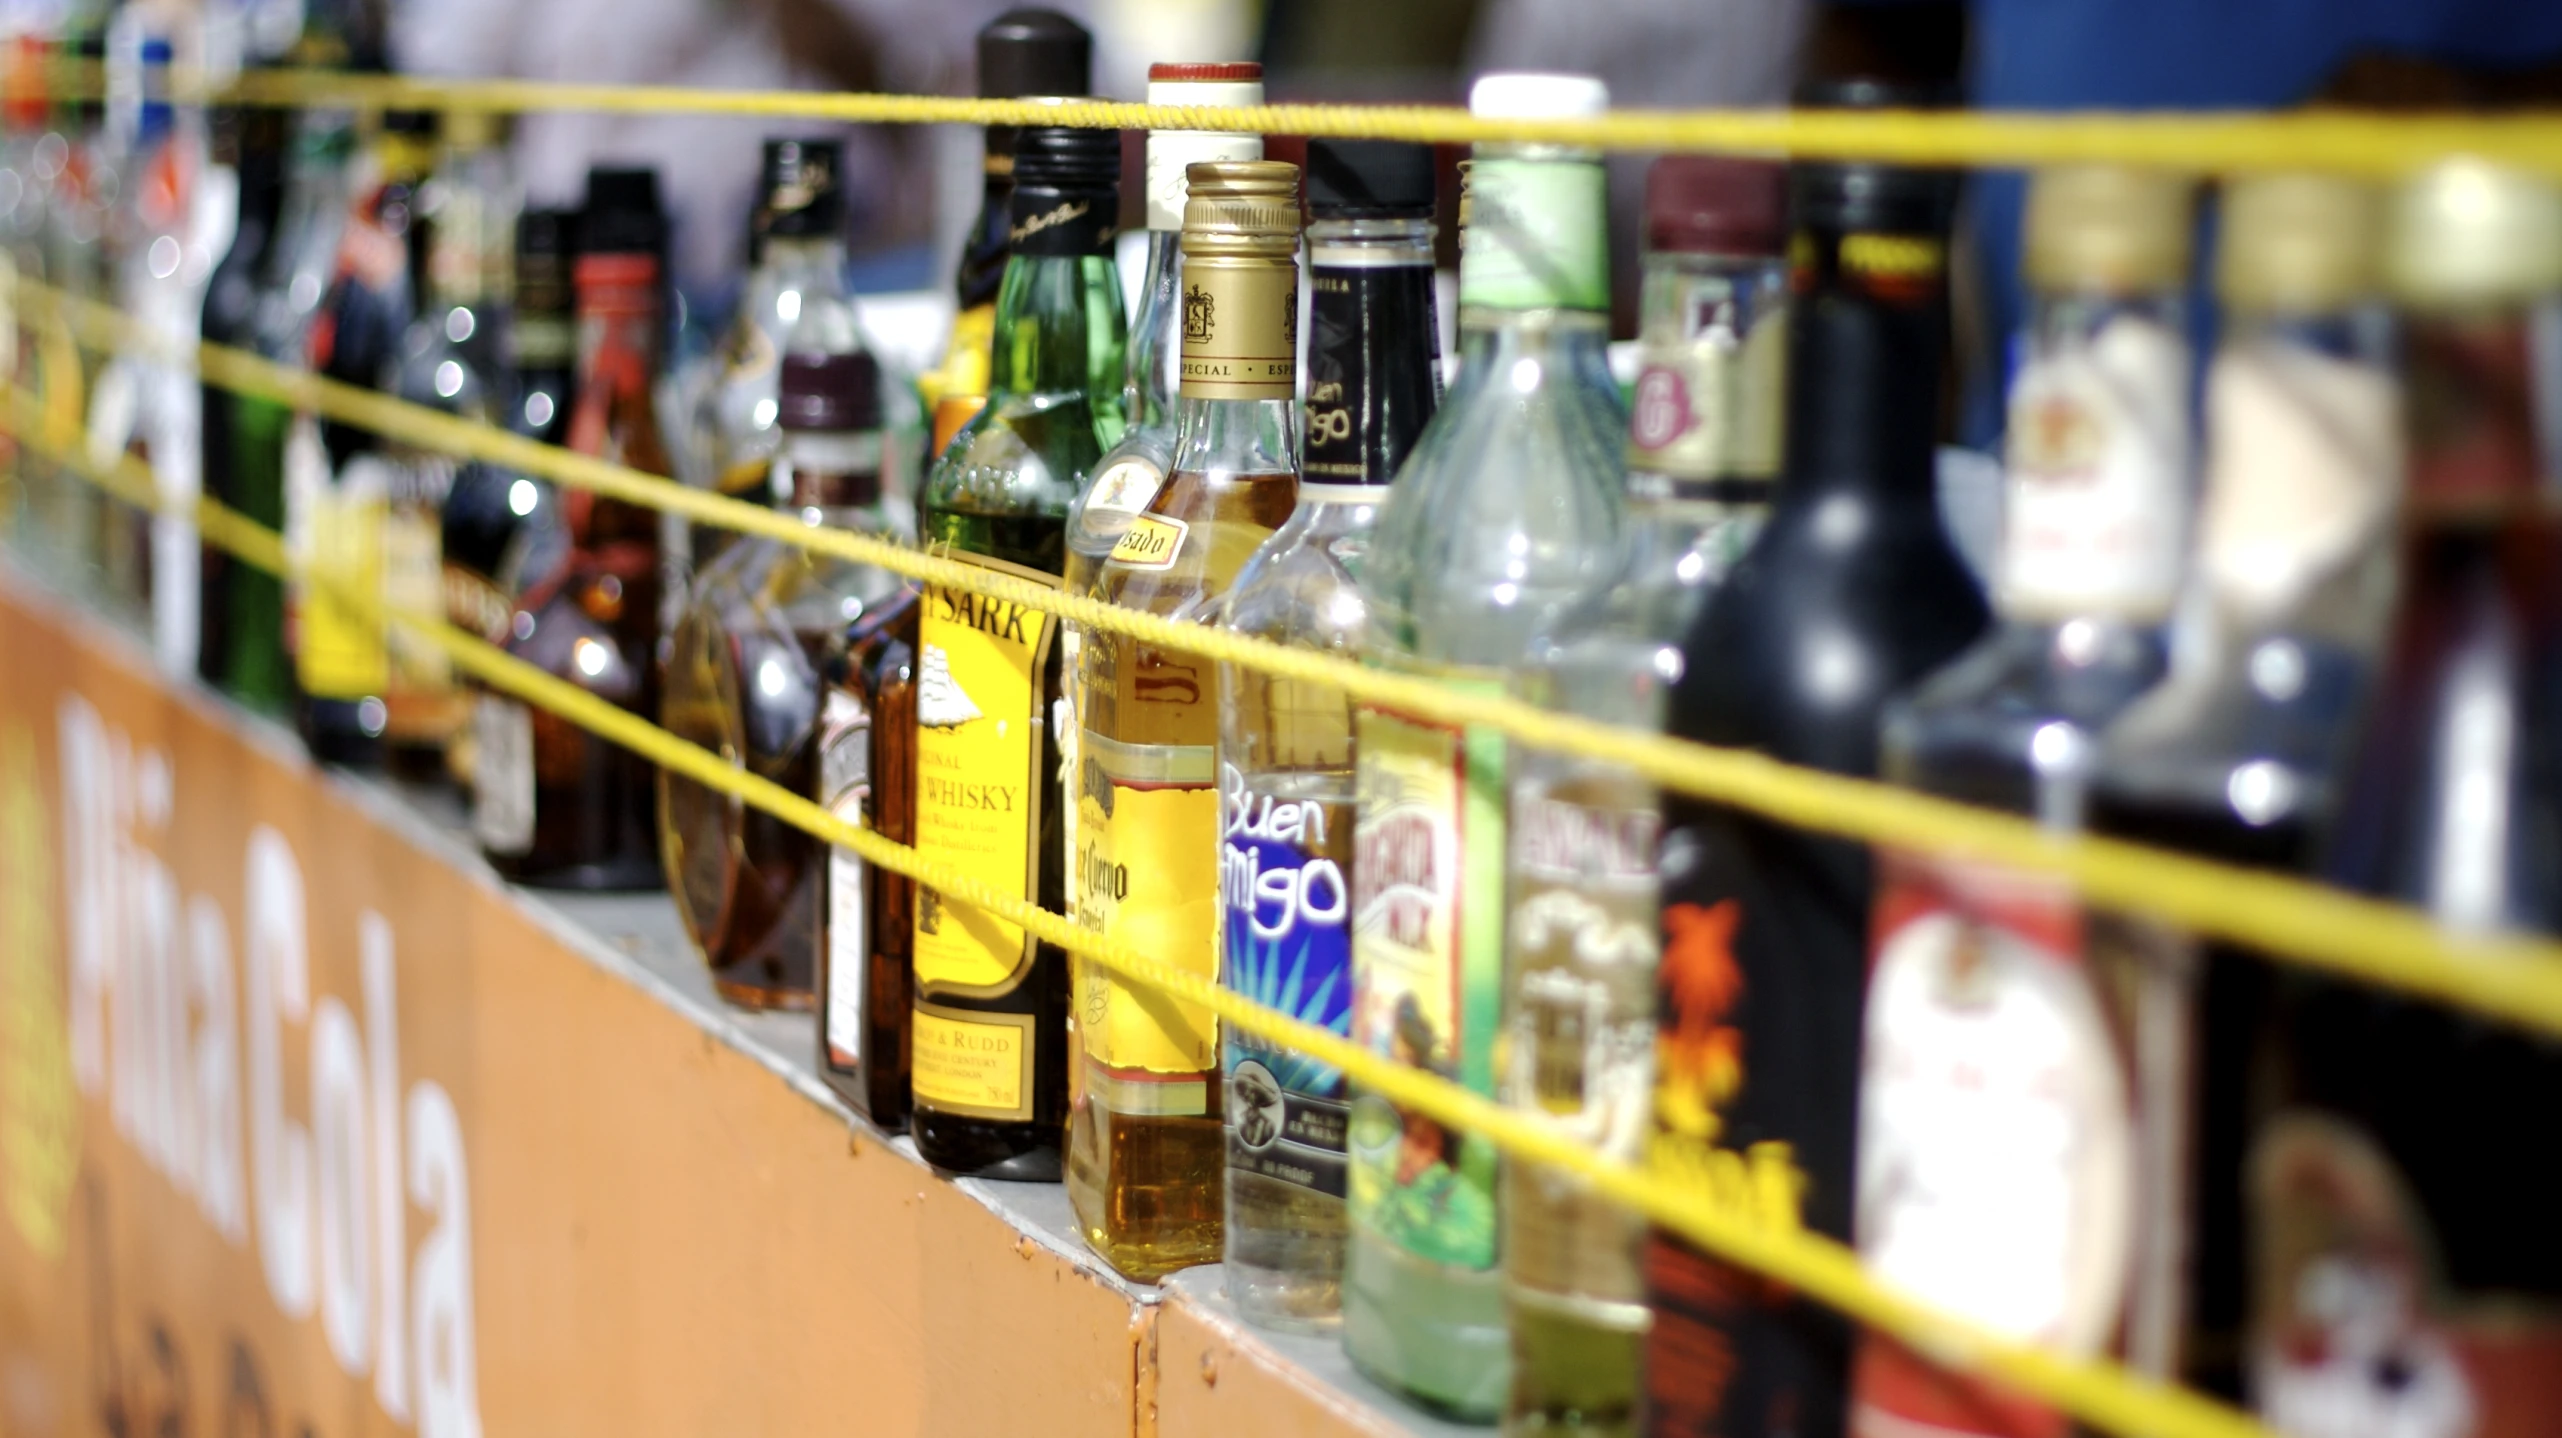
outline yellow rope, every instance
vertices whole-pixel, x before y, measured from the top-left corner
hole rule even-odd
[[[1444,143],[1541,142],[1623,151],[1721,151],[1954,166],[2032,166],[2104,160],[2208,174],[2306,168],[2391,177],[2456,154],[2472,154],[2562,177],[2562,117],[2383,116],[2345,112],[1864,112],[1763,110],[1619,111],[1584,119],[1512,120],[1481,118],[1451,107],[1315,105],[1240,107],[1159,106],[1086,100],[1049,102],[883,94],[710,89],[511,80],[461,80],[261,69],[216,86],[179,71],[172,86],[181,97],[274,105],[472,111],[729,115],[888,124],[1055,125],[1145,130],[1175,128]],[[67,62],[56,70],[66,88],[95,87],[95,62]]]
[[[1326,654],[1173,621],[994,574],[872,536],[806,525],[795,516],[698,490],[213,345],[189,353],[109,307],[21,278],[13,286],[18,305],[60,316],[82,341],[103,348],[140,348],[178,364],[193,363],[213,383],[416,444],[676,514],[706,525],[770,538],[950,589],[982,593],[1054,614],[1077,624],[1287,678],[1336,687],[1356,699],[1448,725],[1482,725],[1534,746],[1622,764],[1669,789],[1743,808],[1780,822],[1868,842],[2060,876],[2093,905],[2140,913],[2309,966],[2462,1007],[2529,1028],[2562,1035],[2562,943],[2523,934],[2459,934],[2442,929],[2418,911],[2279,876],[2239,869],[2113,840],[2052,834],[2025,820],[1872,782],[1782,764],[1766,757],[1544,711],[1516,700],[1461,691],[1420,677],[1365,667]],[[0,311],[13,292],[0,271]]]
[[[1783,1282],[1956,1370],[2000,1382],[2126,1438],[2277,1438],[2247,1415],[2183,1388],[2147,1379],[2111,1362],[2073,1359],[1991,1334],[1871,1279],[1847,1246],[1803,1231],[1775,1229],[1714,1205],[1714,1195],[1609,1159],[1548,1123],[1240,996],[1213,981],[1163,963],[923,857],[580,688],[538,670],[435,616],[390,610],[368,595],[341,595],[352,607],[429,639],[476,680],[561,716],[667,769],[734,797],[830,844],[1016,924],[1127,978],[1216,1013],[1222,1021],[1333,1066],[1360,1088],[1458,1130],[1481,1134],[1509,1156],[1572,1173],[1593,1189],[1709,1251]],[[157,509],[161,503],[148,466],[126,454],[103,468],[76,447],[43,442],[32,396],[13,385],[1,427],[130,504]],[[204,537],[258,568],[283,578],[292,573],[279,535],[208,499],[194,507]]]

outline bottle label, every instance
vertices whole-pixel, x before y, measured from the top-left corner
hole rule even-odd
[[[1863,1051],[1857,1204],[1860,1256],[1876,1277],[1997,1333],[2076,1356],[2097,1352],[2117,1329],[2132,1270],[2136,1201],[2135,1131],[2126,1077],[2083,954],[2082,921],[2068,888],[2041,877],[1891,854],[1881,864]],[[1854,1425],[1922,1426],[2000,1438],[2044,1438],[2065,1431],[2061,1416],[1933,1366],[1890,1340],[1867,1337],[1856,1372]]]
[[[1017,185],[1011,201],[1009,239],[1012,255],[1024,257],[1079,257],[1109,254],[1117,230],[1118,200],[1116,191],[1074,192]]]
[[[1215,751],[1206,746],[1126,745],[1088,729],[1080,735],[1079,845],[1075,891],[1079,924],[1157,961],[1210,978],[1216,977],[1218,796],[1214,784]],[[1080,1031],[1088,1063],[1084,1081],[1106,1107],[1120,1113],[1197,1115],[1207,1111],[1207,1076],[1217,1061],[1218,1026],[1210,1011],[1124,982],[1100,965],[1084,965],[1078,998]]]
[[[2093,612],[2148,623],[2167,617],[2176,595],[2183,549],[2182,514],[2189,470],[2189,354],[2183,336],[2150,318],[2120,313],[2087,339],[2030,356],[2017,372],[2009,402],[2006,499],[1998,587],[2000,609],[2013,617],[2052,621]]]
[[[379,607],[384,599],[385,543],[389,495],[388,466],[374,456],[358,456],[334,482],[315,420],[301,414],[289,435],[285,459],[289,550],[304,577],[294,585],[293,638],[297,679],[308,694],[324,699],[353,700],[384,693],[390,661]]]
[[[2275,623],[2297,607],[2312,589],[2378,544],[2402,486],[2403,431],[2398,387],[2389,373],[2293,345],[2261,342],[2224,348],[2209,367],[2204,426],[2209,443],[2199,560],[2212,591],[2246,623]]]
[[[477,698],[473,720],[474,758],[473,835],[486,852],[503,856],[523,855],[531,850],[535,826],[535,780],[531,715],[523,703],[486,692]]]
[[[1438,337],[1433,271],[1429,264],[1353,265],[1329,263],[1311,267],[1311,338],[1303,432],[1302,476],[1313,483],[1387,485],[1438,404],[1438,366],[1433,363]]]
[[[1184,399],[1291,401],[1297,392],[1297,268],[1292,262],[1190,255],[1183,266],[1183,330],[1179,392]]]
[[[1140,570],[1167,570],[1173,567],[1188,532],[1188,525],[1182,520],[1147,514],[1135,514],[1110,553],[1110,562]]]
[[[1504,746],[1496,732],[1455,730],[1365,708],[1356,714],[1358,812],[1353,947],[1356,993],[1351,1037],[1373,1051],[1491,1094],[1502,968]],[[1422,1258],[1465,1267],[1490,1269],[1496,1260],[1495,1153],[1489,1144],[1366,1095],[1358,1101],[1349,1140],[1351,1212],[1357,1222]]]
[[[1776,307],[1753,315],[1747,279],[1721,276],[1681,276],[1670,280],[1678,292],[1677,313],[1669,316],[1650,314],[1630,414],[1629,469],[1671,481],[1675,498],[1685,485],[1704,486],[1723,479],[1769,480],[1777,475],[1781,451],[1786,338],[1785,319]],[[1714,492],[1701,492],[1697,499],[1722,498]]]
[[[920,616],[918,694],[916,846],[922,857],[960,871],[1004,894],[1028,900],[1037,892],[1036,862],[1046,753],[1041,674],[1054,633],[1046,612],[964,591],[927,586]],[[919,887],[913,969],[923,991],[994,997],[1010,992],[1033,963],[1036,941],[1020,926]],[[1058,577],[976,554],[953,552],[947,558],[1052,587]]]
[[[920,1001],[912,1012],[911,1083],[915,1100],[936,1109],[1005,1122],[1029,1122],[1033,1116],[1032,1066],[1035,1016],[946,1010]]]
[[[827,1005],[822,1020],[827,1061],[838,1068],[853,1069],[862,1062],[870,941],[868,922],[868,869],[862,857],[851,850],[831,845],[826,876],[825,952]],[[820,728],[820,800],[834,816],[851,823],[867,825],[871,782],[872,717],[866,704],[841,690],[830,690],[822,709]]]
[[[1219,782],[1221,844],[1219,884],[1224,986],[1246,998],[1338,1035],[1349,1035],[1352,1004],[1350,857],[1356,818],[1353,805],[1310,798],[1282,799],[1223,762]],[[1225,1041],[1227,1158],[1229,1168],[1340,1198],[1346,1195],[1345,1144],[1350,1112],[1339,1070],[1244,1032],[1230,1031]]]
[[[1144,457],[1132,456],[1115,461],[1094,476],[1083,506],[1083,513],[1090,518],[1099,515],[1135,515],[1147,509],[1164,483],[1166,476],[1161,468]]]
[[[1608,308],[1607,245],[1604,229],[1605,171],[1599,160],[1478,157],[1468,171],[1469,216],[1461,265],[1462,305],[1514,310],[1552,308],[1603,310]]]
[[[1148,228],[1175,233],[1183,228],[1183,213],[1188,196],[1187,171],[1190,164],[1258,160],[1264,155],[1261,135],[1198,131],[1157,130],[1149,132],[1145,147],[1144,181]],[[1239,98],[1223,103],[1260,103]]]

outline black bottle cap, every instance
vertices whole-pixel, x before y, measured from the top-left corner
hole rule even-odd
[[[1116,194],[1121,170],[1121,145],[1118,131],[1089,128],[1041,126],[1021,130],[1015,153],[1015,179],[1017,186],[1087,193],[1099,191]]]
[[[580,251],[593,254],[660,253],[666,239],[666,218],[660,206],[656,171],[650,168],[597,166],[589,170],[585,201],[579,227]]]
[[[1419,219],[1433,216],[1436,190],[1433,154],[1429,146],[1402,141],[1311,139],[1307,149],[1307,192],[1310,215],[1319,219]]]
[[[841,185],[842,143],[831,139],[769,139],[764,142],[761,175],[761,196],[756,222],[764,235],[791,238],[824,238],[836,236],[842,224],[843,206]]]
[[[391,133],[433,138],[439,131],[439,117],[436,112],[412,109],[396,109],[383,111],[382,122],[384,130]]]
[[[1944,233],[1950,224],[1961,178],[1955,171],[1869,163],[1828,161],[1802,163],[1792,167],[1789,190],[1792,224],[1800,229],[1918,234]],[[1940,109],[1956,102],[1953,86],[1854,77],[1811,82],[1799,88],[1795,101],[1800,107],[1843,109]]]
[[[1053,256],[1094,254],[1106,250],[1116,228],[1121,157],[1120,134],[1114,130],[1042,126],[1020,130],[1014,151],[1013,188],[1009,213],[1011,246],[1014,254]]]
[[[868,351],[856,350],[848,354],[792,353],[784,357],[779,378],[778,421],[782,430],[799,432],[856,432],[880,428],[882,412],[881,381],[878,363]]]
[[[978,95],[989,98],[1085,95],[1091,88],[1092,35],[1074,19],[1052,9],[1029,7],[1010,10],[989,23],[977,36]]]
[[[525,257],[548,258],[568,255],[576,251],[578,215],[575,211],[563,209],[529,208],[519,214],[516,225],[515,251],[520,260]]]

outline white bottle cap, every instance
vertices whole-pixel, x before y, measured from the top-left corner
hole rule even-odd
[[[1193,163],[1262,159],[1261,135],[1177,130],[1150,131],[1146,148],[1147,225],[1151,230],[1180,232],[1186,198],[1185,171]],[[1152,66],[1146,101],[1152,105],[1259,106],[1265,101],[1259,66],[1249,62],[1224,64],[1160,64]]]
[[[1579,118],[1603,115],[1609,104],[1608,85],[1598,77],[1569,74],[1501,72],[1482,75],[1472,86],[1469,108],[1472,114],[1483,117],[1518,119]]]

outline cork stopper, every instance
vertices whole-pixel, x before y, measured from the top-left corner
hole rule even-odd
[[[1187,169],[1188,198],[1185,207],[1181,245],[1184,256],[1256,257],[1293,260],[1299,231],[1298,167],[1285,161],[1198,162]]]
[[[2531,175],[2478,159],[2461,158],[2439,164],[2412,178],[2392,199],[2385,242],[2385,267],[2390,290],[2400,303],[2417,308],[2453,309],[2528,303],[2562,286],[2562,192]]]
[[[2183,288],[2189,271],[2191,225],[2188,188],[2178,177],[2163,172],[2110,165],[2078,165],[2038,171],[2032,179],[2026,217],[2026,274],[2032,286],[2045,291],[2129,295]]]
[[[2366,184],[2329,175],[2273,174],[2234,181],[2225,191],[2221,242],[2216,271],[2217,294],[2226,304],[2259,311],[2308,312],[2341,309],[2367,299],[2377,287],[2378,197]]]

